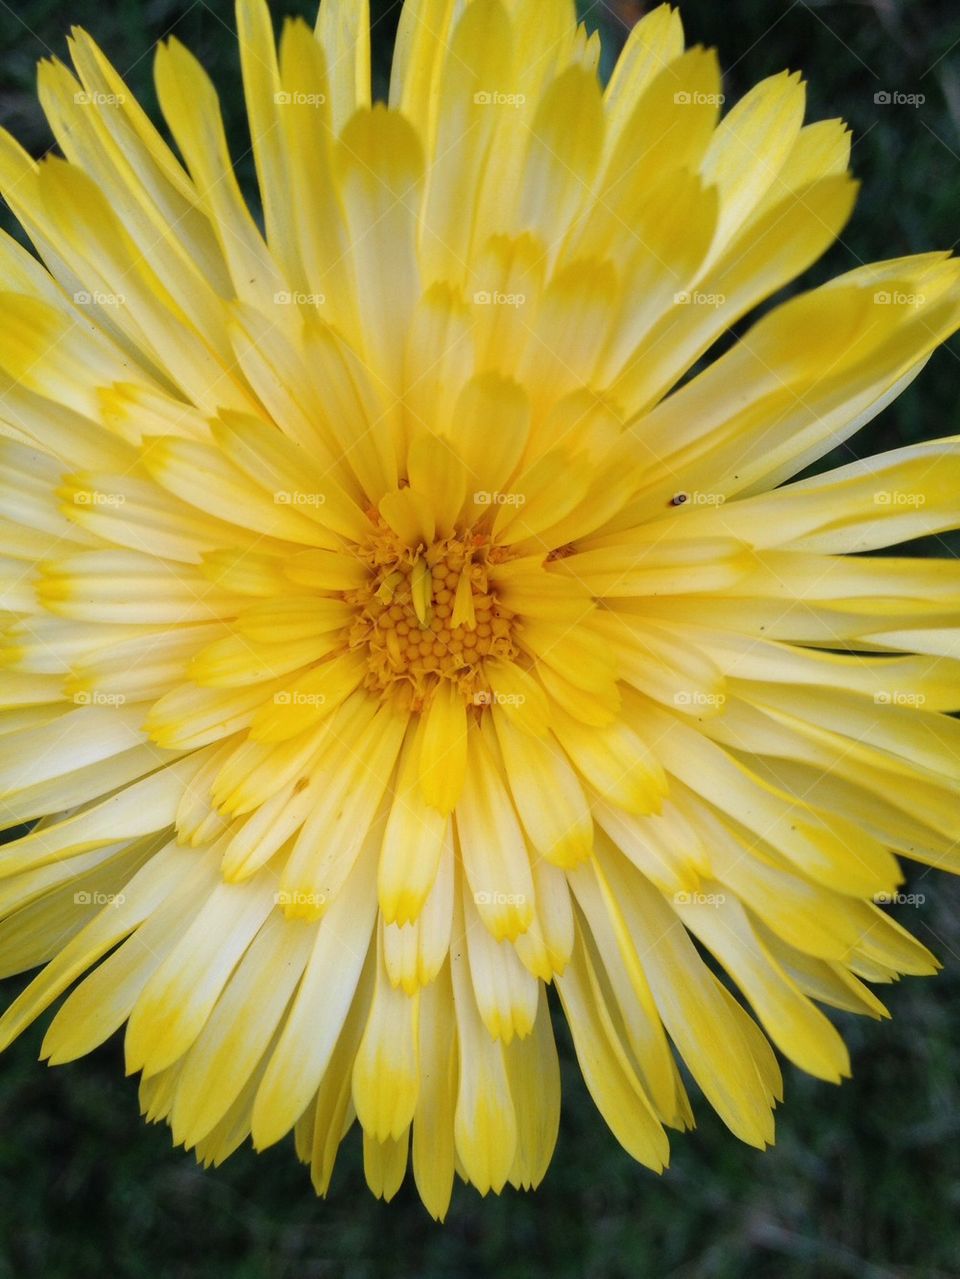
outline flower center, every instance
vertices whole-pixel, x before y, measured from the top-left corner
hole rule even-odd
[[[510,558],[506,548],[491,546],[488,535],[470,529],[424,546],[407,546],[381,520],[377,535],[357,553],[371,567],[370,581],[343,596],[358,609],[346,639],[350,648],[365,650],[369,661],[365,686],[414,710],[422,709],[441,680],[454,682],[468,702],[478,701],[477,694],[490,691],[482,666],[486,658],[515,658],[518,652],[514,637],[514,614],[499,602],[487,579],[489,566]]]

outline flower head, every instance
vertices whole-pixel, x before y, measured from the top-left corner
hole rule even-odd
[[[456,1170],[481,1191],[538,1184],[553,1153],[561,1096],[547,990],[559,996],[587,1086],[619,1142],[652,1169],[667,1162],[666,1130],[694,1122],[675,1053],[733,1132],[758,1147],[770,1143],[781,1082],[774,1050],[828,1081],[850,1071],[842,1040],[818,1004],[878,1016],[885,1010],[864,982],[934,971],[934,958],[881,909],[902,882],[897,854],[957,870],[958,648],[959,567],[954,561],[854,555],[957,525],[960,445],[943,439],[784,484],[876,415],[960,322],[960,267],[941,253],[865,266],[765,313],[735,346],[684,379],[727,329],[811,264],[839,234],[854,204],[847,130],[836,120],[803,126],[804,87],[794,74],[766,79],[721,118],[721,78],[712,52],[685,49],[678,14],[662,6],[637,24],[606,90],[597,81],[598,50],[566,0],[406,0],[387,105],[371,105],[366,0],[324,0],[316,30],[289,21],[277,49],[265,0],[238,0],[239,45],[265,232],[240,195],[209,78],[175,39],[157,50],[156,90],[179,160],[86,33],[72,34],[73,66],[42,64],[39,94],[63,154],[37,162],[0,134],[0,186],[44,264],[6,237],[0,244],[0,434],[5,732],[0,777],[6,824],[40,822],[0,850],[3,972],[44,966],[0,1021],[6,1043],[71,986],[43,1041],[51,1063],[85,1054],[124,1024],[127,1069],[142,1072],[142,1108],[206,1161],[220,1162],[250,1135],[259,1149],[291,1132],[321,1194],[355,1114],[370,1188],[389,1199],[409,1164],[429,1212],[444,1215]],[[698,946],[712,953],[754,1014],[713,974]]]

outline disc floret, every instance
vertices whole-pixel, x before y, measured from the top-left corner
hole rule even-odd
[[[488,535],[471,528],[425,545],[408,546],[385,524],[359,553],[372,570],[368,583],[343,595],[358,611],[348,631],[348,647],[368,652],[367,688],[414,710],[424,709],[441,680],[454,682],[468,703],[481,704],[490,687],[483,671],[487,659],[514,659],[519,651],[515,640],[516,618],[499,599],[489,580],[489,567],[510,558],[507,549],[492,544]]]

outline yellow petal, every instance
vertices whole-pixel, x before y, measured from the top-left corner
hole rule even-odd
[[[358,1118],[366,1134],[380,1142],[399,1139],[410,1125],[416,1106],[419,1081],[418,1048],[418,1025],[419,995],[409,996],[390,983],[382,959],[382,924],[377,946],[381,957],[367,1023],[358,1050],[352,1073],[352,1092]]]
[[[454,808],[460,796],[467,771],[467,712],[463,697],[456,685],[449,681],[441,679],[425,712],[422,733],[420,739],[419,768],[420,790],[425,802],[441,814],[449,814]]]
[[[317,18],[316,34],[324,49],[331,72],[331,82],[335,128],[339,133],[356,111],[369,107],[371,98],[370,27],[369,0],[322,0]]]
[[[476,725],[471,724],[469,734],[469,760],[463,792],[456,810],[456,822],[466,877],[481,918],[496,940],[514,939],[529,927],[535,911],[533,882],[525,843],[498,760]]]

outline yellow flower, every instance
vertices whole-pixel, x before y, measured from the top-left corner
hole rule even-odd
[[[684,47],[678,14],[663,6],[638,23],[605,92],[597,80],[598,43],[575,24],[572,0],[406,0],[387,105],[371,106],[367,0],[325,0],[316,31],[289,21],[277,51],[265,0],[238,0],[239,49],[266,235],[240,196],[210,80],[175,39],[157,50],[157,91],[181,164],[86,33],[71,39],[74,67],[43,63],[39,95],[63,154],[36,163],[5,133],[0,138],[0,187],[46,265],[5,237],[0,245],[0,501],[4,630],[2,790],[4,825],[42,821],[0,850],[1,972],[43,967],[0,1021],[5,1044],[72,985],[44,1037],[43,1055],[56,1064],[88,1052],[124,1024],[127,1070],[142,1072],[142,1108],[206,1161],[220,1162],[250,1135],[259,1149],[289,1134],[324,1194],[344,1132],[358,1118],[370,1189],[389,1199],[411,1166],[429,1213],[445,1215],[455,1171],[481,1191],[538,1184],[552,1155],[561,1099],[547,988],[558,994],[587,1086],[615,1137],[654,1170],[667,1162],[666,1130],[694,1123],[674,1050],[732,1132],[757,1147],[770,1143],[781,1078],[773,1049],[826,1081],[850,1073],[843,1042],[818,1005],[883,1016],[869,982],[935,970],[935,959],[881,909],[902,883],[897,854],[957,871],[960,734],[957,561],[851,556],[959,524],[960,444],[948,438],[778,487],[880,412],[960,322],[960,267],[942,253],[865,266],[773,309],[691,380],[683,378],[727,328],[810,265],[839,234],[854,204],[847,130],[836,120],[803,126],[804,87],[794,74],[768,78],[725,114],[714,54]],[[728,973],[756,1020],[705,964],[697,943]]]

